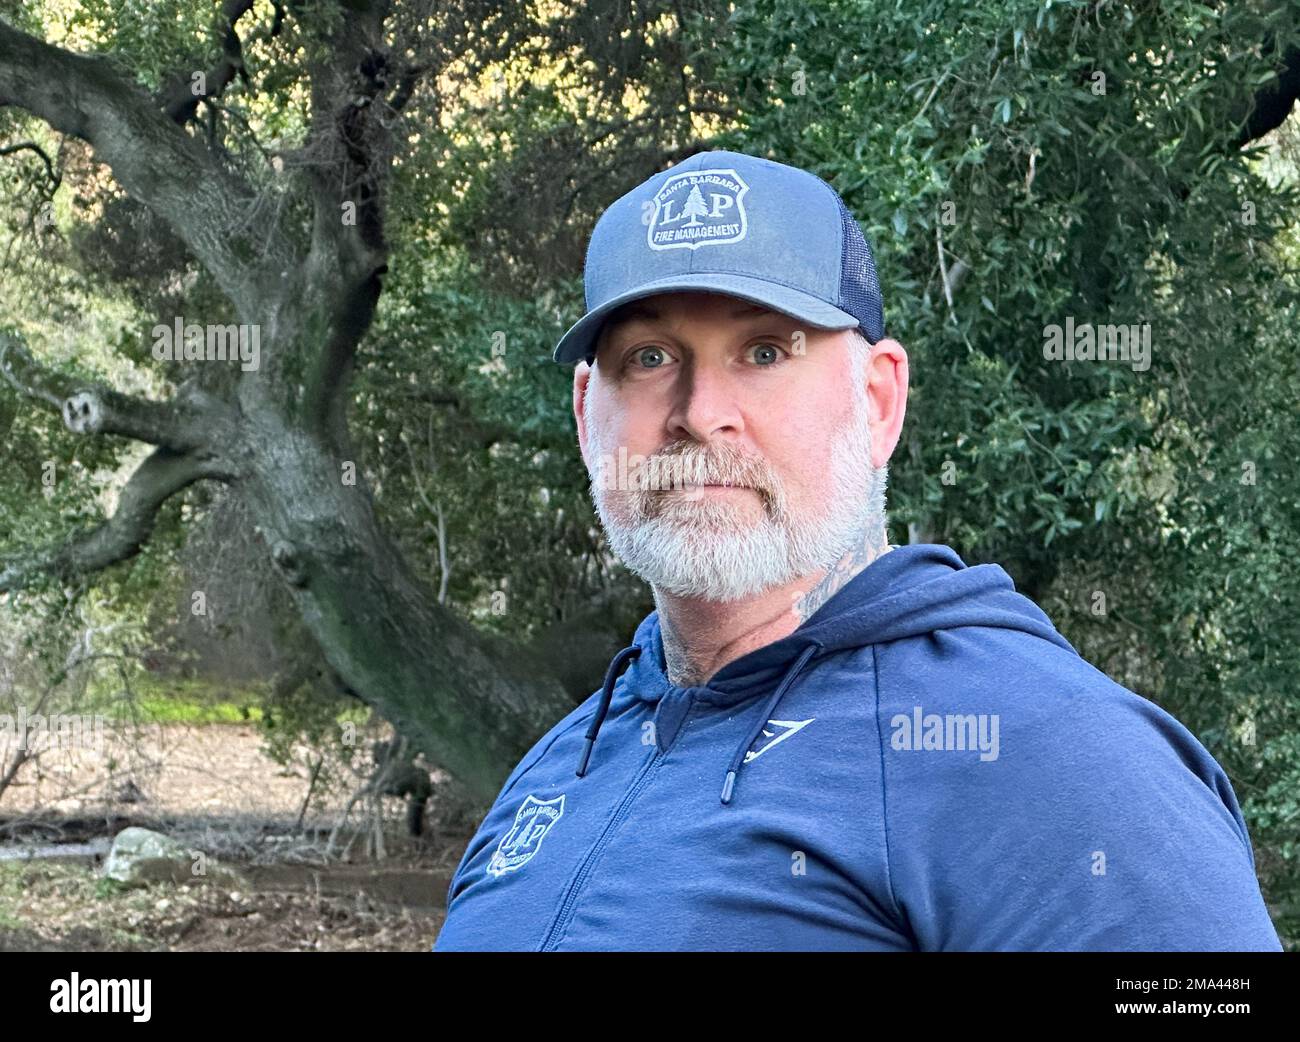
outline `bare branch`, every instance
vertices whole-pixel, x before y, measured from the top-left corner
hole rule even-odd
[[[403,438],[412,466],[412,479],[418,494],[425,506],[437,519],[437,534],[439,550],[440,581],[438,593],[438,604],[446,605],[449,580],[449,565],[445,516],[441,502],[435,503],[430,499],[420,474],[421,472],[408,442]]]
[[[230,480],[232,476],[217,462],[159,448],[143,461],[123,488],[114,515],[99,526],[59,547],[0,562],[0,594],[23,589],[44,576],[62,580],[95,573],[134,556],[151,534],[159,509],[174,494],[202,479]]]
[[[67,428],[77,434],[110,434],[126,437],[181,452],[206,452],[211,446],[220,444],[219,431],[226,427],[217,401],[190,396],[165,403],[139,399],[106,387],[47,369],[39,365],[14,337],[0,331],[0,375],[18,391],[61,415]]]
[[[51,191],[57,190],[61,183],[62,177],[61,171],[56,171],[51,160],[45,151],[35,142],[25,141],[14,144],[0,147],[0,156],[6,156],[24,150],[35,152],[44,162],[51,185]]]
[[[256,132],[247,116],[241,111],[233,107],[221,105],[209,99],[209,106],[215,115],[231,117],[242,126],[248,138],[261,155],[270,169],[275,169],[276,160],[283,154],[269,149],[258,139]]]
[[[954,254],[945,245],[942,234],[942,221],[937,221],[935,226],[936,232],[936,249],[943,291],[950,315],[954,324],[958,324],[954,308],[954,296],[970,269],[968,263]],[[955,263],[951,269],[947,266],[945,255],[954,255]]]

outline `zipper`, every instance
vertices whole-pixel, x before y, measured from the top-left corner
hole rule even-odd
[[[660,750],[657,741],[654,753],[643,766],[608,823],[582,863],[564,898],[557,916],[538,951],[552,951],[557,947],[568,926],[578,894],[589,876],[595,861],[602,852],[614,830],[625,820],[628,809],[648,783],[652,774],[669,750],[677,741],[685,727],[686,719],[682,720],[668,749]],[[694,693],[689,696],[687,717],[694,703]]]
[[[584,860],[562,903],[560,910],[539,951],[553,951],[567,927],[578,893],[587,879],[596,858],[603,850],[614,829],[625,819],[627,809],[647,783],[651,773],[665,754],[657,749],[643,767],[595,844]]]

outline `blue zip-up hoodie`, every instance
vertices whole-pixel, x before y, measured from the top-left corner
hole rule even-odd
[[[1085,661],[998,565],[967,566],[946,546],[921,544],[896,548],[870,564],[792,634],[729,663],[702,686],[678,687],[667,679],[658,615],[652,612],[612,663],[602,689],[554,726],[517,765],[464,854],[449,886],[447,918],[433,950],[1281,950],[1258,887],[1249,836],[1227,776],[1190,732],[1155,704],[1123,688]]]

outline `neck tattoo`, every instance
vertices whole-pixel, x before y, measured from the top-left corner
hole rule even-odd
[[[796,601],[792,609],[796,628],[809,618],[865,568],[893,547],[888,543],[884,518],[869,527],[861,541],[842,556],[819,582]],[[692,648],[679,638],[668,620],[661,611],[660,626],[666,670],[670,683],[680,687],[701,685],[725,664],[715,665],[697,648]]]

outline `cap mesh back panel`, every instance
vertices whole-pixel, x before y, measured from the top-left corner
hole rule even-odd
[[[837,193],[836,198],[839,205],[843,228],[844,250],[840,289],[840,307],[858,319],[868,340],[874,344],[884,336],[883,305],[873,253],[856,220]]]

